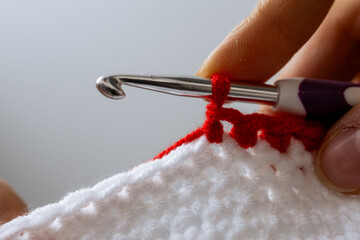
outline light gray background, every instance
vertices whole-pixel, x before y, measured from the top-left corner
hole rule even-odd
[[[193,75],[210,52],[239,21],[247,16],[256,3],[255,0],[212,1],[208,0],[182,1],[161,0],[97,1],[92,0],[74,1],[0,1],[0,77],[1,81],[0,96],[0,176],[11,184],[32,208],[57,201],[67,192],[92,185],[98,181],[148,160],[172,143],[199,126],[203,121],[205,101],[178,97],[125,87],[127,98],[120,101],[110,100],[99,94],[95,87],[95,80],[102,75],[125,73],[144,73]],[[243,111],[251,111],[251,106],[239,105]]]

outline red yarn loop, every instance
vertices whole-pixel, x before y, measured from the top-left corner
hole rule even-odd
[[[227,78],[223,76],[215,74],[215,75],[212,76],[212,94],[211,101],[209,105],[211,106],[212,105],[216,106],[217,108],[221,108],[225,101],[228,94],[229,94],[230,90],[230,80]]]
[[[205,134],[210,142],[218,143],[222,142],[223,126],[221,122],[220,123],[221,117],[221,109],[223,105],[230,90],[230,83],[229,79],[224,77],[220,75],[214,75],[212,78],[212,96],[210,102],[207,106],[206,111],[206,119],[203,125],[203,129]]]
[[[229,79],[223,76],[216,74],[212,76],[212,98],[206,108],[206,119],[202,127],[194,131],[154,158],[160,158],[182,144],[190,142],[205,134],[209,142],[214,143],[218,143],[222,142],[222,137],[224,132],[222,123],[219,121],[227,121],[234,125],[230,132],[230,136],[235,139],[240,146],[244,148],[253,147],[257,142],[258,137],[269,142],[270,145],[281,152],[285,152],[290,144],[291,137],[301,141],[308,151],[314,150],[318,148],[326,132],[325,125],[319,122],[288,114],[281,114],[274,116],[270,116],[262,114],[256,113],[245,115],[241,113],[237,110],[232,108],[224,108],[223,105],[231,88]]]

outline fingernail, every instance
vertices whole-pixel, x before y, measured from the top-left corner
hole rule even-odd
[[[349,189],[356,189],[360,188],[360,129],[356,128],[349,128],[343,130],[339,132],[332,138],[329,141],[324,147],[322,151],[320,158],[321,162],[321,167],[323,172],[330,181],[337,186],[342,188]]]

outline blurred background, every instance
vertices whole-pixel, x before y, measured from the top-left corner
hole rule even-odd
[[[256,4],[256,0],[218,0],[174,1],[164,0],[98,1],[92,0],[66,1],[60,0],[44,1],[21,1],[5,0],[0,2],[0,75],[1,79],[0,98],[0,177],[9,182],[32,209],[56,201],[68,192],[91,186],[102,179],[131,168],[150,159],[174,142],[202,124],[206,102],[201,100],[167,95],[124,86],[127,97],[120,101],[107,99],[96,90],[95,81],[99,76],[114,74],[170,74],[193,75],[207,56],[234,26],[249,14]],[[237,104],[244,113],[255,110],[254,105]]]

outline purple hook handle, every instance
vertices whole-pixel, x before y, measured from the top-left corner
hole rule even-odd
[[[344,114],[351,109],[354,104],[355,100],[351,100],[358,98],[360,93],[360,85],[358,84],[346,82],[311,79],[304,79],[299,86],[299,90],[298,95],[303,105],[308,116],[340,116]],[[358,91],[347,92],[346,90],[353,87],[357,88]]]
[[[360,84],[358,84],[347,82],[301,78],[296,79],[284,79],[276,82],[279,94],[278,102],[274,108],[276,110],[293,113],[298,115],[314,117],[332,118],[339,118],[348,111],[351,107],[360,102]]]

